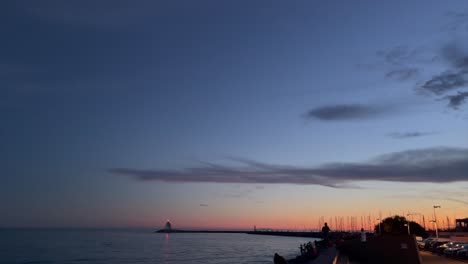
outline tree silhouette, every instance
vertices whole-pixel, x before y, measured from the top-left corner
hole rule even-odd
[[[395,216],[383,219],[380,223],[381,227],[381,231],[384,235],[386,233],[389,234],[408,234],[408,228],[407,226],[408,222],[406,218],[402,216],[395,215]],[[416,222],[410,221],[409,223],[410,229],[410,233],[417,236],[421,236],[424,238],[428,236],[428,235],[424,228]],[[375,227],[375,231],[378,232],[379,230],[379,223]]]

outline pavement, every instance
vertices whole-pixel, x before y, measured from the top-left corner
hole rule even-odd
[[[316,259],[311,260],[305,263],[306,264],[332,264],[334,260],[337,253],[337,251],[335,247],[329,247],[331,248],[324,249],[320,249],[319,254]]]
[[[425,251],[420,251],[420,255],[422,260],[422,264],[461,264],[468,263],[467,261],[451,259],[443,256],[439,256]],[[343,256],[337,255],[339,256],[335,262],[332,264],[358,264],[358,262],[352,262],[348,260],[347,256]],[[323,262],[326,263],[328,262]]]
[[[422,264],[462,264],[467,262],[451,259],[443,256],[439,256],[425,251],[420,251],[421,258],[422,260]]]
[[[348,258],[348,256],[340,254],[339,251],[338,251],[336,255],[336,258],[334,259],[332,264],[360,264],[359,262],[355,261],[350,261]]]

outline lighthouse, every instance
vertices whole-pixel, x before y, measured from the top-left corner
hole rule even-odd
[[[170,232],[172,231],[172,227],[170,222],[168,219],[165,225],[165,229],[164,227],[165,232]]]

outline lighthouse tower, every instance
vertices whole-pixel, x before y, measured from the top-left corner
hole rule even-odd
[[[171,232],[172,231],[172,227],[171,224],[169,220],[166,221],[168,222],[166,222],[164,230],[167,232]]]

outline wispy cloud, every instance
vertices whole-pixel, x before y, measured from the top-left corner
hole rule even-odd
[[[452,67],[456,69],[467,69],[468,67],[468,56],[467,51],[463,49],[460,45],[454,42],[448,44],[443,46],[441,50],[441,53],[444,59],[451,64]]]
[[[411,49],[405,46],[398,46],[385,50],[377,51],[377,56],[384,60],[379,63],[381,68],[386,71],[385,78],[401,81],[406,81],[415,79],[420,76],[423,66],[436,61],[438,57],[431,54],[427,48],[417,48]]]
[[[400,81],[404,81],[412,79],[418,76],[420,72],[421,71],[417,68],[404,68],[400,69],[392,70],[386,73],[386,77],[391,79],[395,79]]]
[[[434,76],[429,80],[424,83],[421,87],[421,89],[428,91],[436,95],[441,95],[449,91],[463,87],[465,87],[468,83],[467,78],[468,72],[462,71],[456,72],[447,72]]]
[[[409,81],[413,80],[418,94],[426,94],[439,97],[435,100],[448,100],[448,106],[454,109],[458,109],[465,103],[466,93],[460,90],[468,87],[468,49],[466,49],[466,38],[457,40],[453,39],[444,45],[437,49],[424,47],[412,48],[403,45],[376,52],[378,63],[373,65],[379,65],[378,69],[383,70],[386,78],[401,81]],[[468,29],[468,12],[455,12],[448,15],[451,20],[456,21],[450,28],[459,31],[462,24]],[[443,69],[429,76],[423,76],[424,70],[429,66],[432,68],[435,64]],[[458,92],[458,94],[446,95],[452,92]],[[464,28],[462,33],[465,33]]]
[[[407,67],[408,65],[419,64],[424,64],[429,63],[435,61],[438,57],[430,53],[428,49],[424,48],[410,48],[406,46],[400,45],[402,46],[398,46],[385,50],[381,50],[376,53],[378,57],[383,58],[383,60],[387,65],[392,66]]]
[[[434,134],[434,132],[403,132],[405,133],[398,132],[394,132],[396,133],[391,133],[387,135],[390,137],[396,139],[402,139],[420,137]]]
[[[443,72],[433,76],[419,87],[422,91],[426,91],[432,94],[439,96],[444,95],[452,91],[458,90],[458,93],[454,95],[449,95],[441,98],[444,100],[448,100],[448,106],[454,109],[458,109],[465,102],[465,98],[468,97],[468,92],[460,92],[459,89],[466,88],[468,87],[468,52],[455,43],[451,43],[444,46],[441,50],[441,57],[448,63],[449,67]]]
[[[200,204],[200,207],[208,207],[208,204]]]
[[[458,109],[466,100],[467,97],[468,99],[468,92],[459,92],[457,93],[459,94],[446,96],[442,99],[448,99],[449,103],[448,102],[448,106],[454,109]]]
[[[292,166],[267,164],[258,162],[242,163],[236,167],[231,167],[216,165],[207,165],[179,170],[146,170],[126,168],[115,168],[108,170],[112,173],[129,176],[141,181],[180,182],[190,182],[239,183],[266,184],[287,184],[318,185],[337,188],[357,187],[353,182],[364,181],[421,182],[444,183],[462,181],[468,181],[468,149],[439,147],[426,149],[410,150],[382,155],[370,161],[361,163],[334,163],[312,168]]]
[[[455,202],[466,205],[468,205],[468,201],[464,201],[459,199],[451,198],[445,198],[445,200],[447,200]]]
[[[385,109],[382,107],[370,105],[352,104],[344,104],[342,105],[336,105],[326,106],[315,108],[311,110],[306,113],[305,117],[309,119],[318,119],[324,121],[335,121],[352,120],[367,119],[376,117],[384,113]]]

